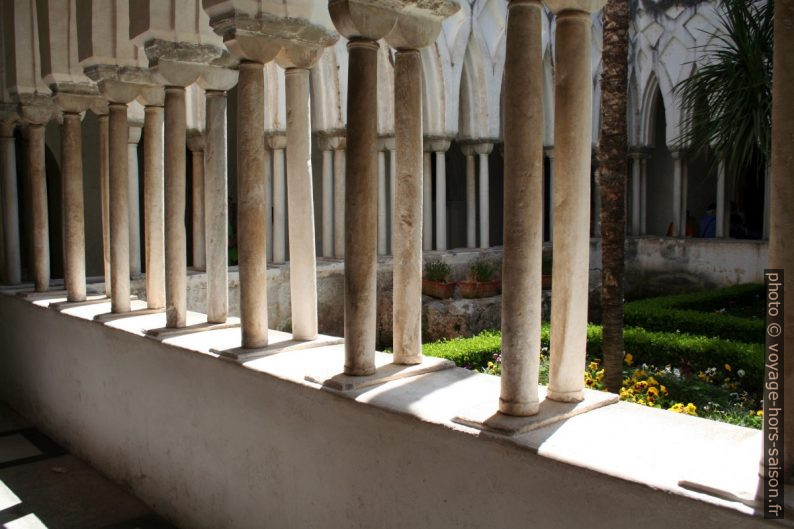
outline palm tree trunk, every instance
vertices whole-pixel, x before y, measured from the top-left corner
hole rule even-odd
[[[603,71],[601,80],[602,100],[601,105],[602,121],[598,155],[598,176],[601,193],[602,297],[603,348],[606,386],[611,392],[619,392],[622,382],[622,369],[624,349],[623,327],[624,315],[623,309],[625,234],[625,191],[627,172],[627,80],[629,7],[628,0],[608,0],[603,13],[604,22],[602,59]]]

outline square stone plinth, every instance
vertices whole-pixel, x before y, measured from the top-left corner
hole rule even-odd
[[[163,327],[146,330],[144,335],[161,341],[166,339],[193,333],[238,327],[240,326],[239,318],[229,317],[226,322],[216,323],[206,321],[206,317],[202,314],[187,312],[187,318],[188,324],[184,327]],[[198,315],[201,321],[195,321],[195,318],[189,317]]]
[[[325,387],[339,391],[352,391],[388,382],[394,380],[405,378],[442,370],[454,367],[454,363],[450,360],[432,357],[425,357],[421,364],[411,365],[399,365],[393,363],[393,355],[379,352],[375,353],[376,372],[372,375],[354,376],[344,374],[341,368],[344,364],[344,349],[341,347],[341,358],[337,357],[335,362],[322,366],[316,366],[314,371],[306,375],[305,380],[320,384]]]
[[[50,303],[49,308],[56,310],[60,312],[72,308],[98,304],[108,302],[111,300],[103,294],[97,294],[95,295],[88,295],[86,299],[87,300],[74,302],[64,301]],[[130,299],[136,299],[134,296]]]
[[[118,313],[108,312],[104,312],[97,314],[93,317],[93,320],[101,323],[105,323],[123,319],[136,317],[144,315],[164,312],[165,309],[149,309],[147,304],[145,301],[137,299],[135,296],[131,296],[130,311]],[[106,300],[106,308],[110,309],[111,305],[110,301]]]
[[[454,418],[454,422],[486,431],[506,435],[517,435],[548,426],[552,424],[607,405],[616,403],[620,400],[616,394],[592,390],[584,390],[584,399],[579,402],[568,403],[553,401],[546,398],[547,388],[539,385],[539,394],[540,404],[538,413],[528,417],[516,417],[502,414],[498,412],[498,402],[486,402],[466,410]]]
[[[237,347],[229,349],[211,349],[210,352],[218,354],[222,358],[228,359],[242,363],[258,358],[269,356],[284,352],[329,346],[345,343],[343,338],[324,335],[318,335],[314,340],[296,340],[291,333],[273,330],[268,330],[268,337],[269,344],[261,348],[249,348]]]

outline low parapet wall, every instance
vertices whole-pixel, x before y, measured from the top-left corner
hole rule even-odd
[[[759,432],[625,403],[614,404],[517,437],[490,436],[451,421],[462,410],[489,401],[496,407],[499,379],[456,368],[339,395],[304,380],[304,375],[329,359],[329,350],[292,351],[240,364],[209,354],[206,343],[220,344],[237,329],[196,333],[164,343],[142,336],[143,329],[163,324],[164,315],[140,316],[101,325],[90,318],[110,308],[94,305],[61,313],[13,296],[0,295],[0,396],[45,432],[114,480],[123,483],[158,512],[185,528],[435,528],[615,528],[641,525],[645,528],[693,527],[718,529],[766,527],[749,506],[684,489],[678,483],[696,478],[728,487],[757,479]]]

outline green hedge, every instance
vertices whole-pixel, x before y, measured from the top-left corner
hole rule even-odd
[[[764,323],[760,313],[758,318],[748,318],[715,312],[733,303],[744,304],[758,302],[758,296],[763,296],[763,285],[749,284],[725,288],[707,292],[658,297],[630,302],[625,305],[625,326],[642,328],[649,331],[669,331],[673,329],[687,334],[707,336],[750,343],[762,343],[764,335]]]
[[[741,385],[749,391],[757,392],[761,387],[764,366],[763,344],[754,344],[688,334],[650,331],[638,328],[626,328],[624,332],[625,350],[633,355],[635,365],[646,363],[660,367],[671,365],[675,367],[687,366],[696,371],[730,364],[735,374],[740,368],[746,372]],[[458,338],[423,345],[423,351],[426,355],[450,359],[459,366],[477,369],[485,367],[501,349],[501,335],[495,331],[486,331],[472,338]],[[600,326],[591,324],[587,331],[587,345],[588,355],[601,358],[602,331]],[[549,325],[543,324],[540,346],[549,348]]]

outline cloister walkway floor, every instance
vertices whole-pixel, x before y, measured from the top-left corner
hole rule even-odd
[[[142,502],[119,486],[102,476],[85,462],[69,453],[36,429],[26,420],[0,401],[0,528],[13,529],[176,529],[171,524],[155,514]]]

